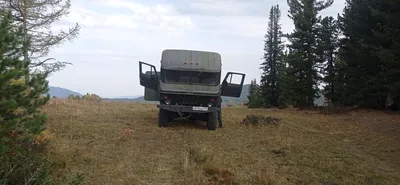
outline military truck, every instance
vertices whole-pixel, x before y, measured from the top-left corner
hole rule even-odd
[[[220,54],[215,52],[190,50],[166,49],[161,53],[161,68],[158,72],[155,66],[141,61],[139,61],[139,72],[140,84],[145,87],[145,94],[144,99],[147,101],[156,101],[160,103],[156,106],[159,108],[158,121],[159,127],[167,127],[170,122],[176,118],[180,117],[185,119],[206,121],[208,130],[215,130],[217,126],[217,119],[219,123],[219,127],[222,127],[222,122],[221,105],[222,101],[221,96],[240,97],[245,77],[244,73],[228,72],[224,78],[222,84],[220,84],[222,63]],[[235,78],[240,80],[232,82]]]

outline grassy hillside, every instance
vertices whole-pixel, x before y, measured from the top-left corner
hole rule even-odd
[[[223,109],[224,128],[208,131],[203,122],[175,122],[168,128],[157,128],[157,110],[154,105],[133,103],[103,102],[98,103],[82,101],[53,100],[45,109],[49,115],[50,146],[48,154],[55,158],[55,176],[64,172],[80,172],[84,174],[86,185],[107,184],[191,184],[195,185],[206,184],[300,184],[330,185],[339,184],[398,184],[400,180],[400,115],[369,111],[361,111],[340,115],[330,116],[310,111],[268,109],[268,110],[249,109],[241,107],[231,107]],[[279,126],[244,126],[239,123],[247,114],[266,115],[281,119]]]

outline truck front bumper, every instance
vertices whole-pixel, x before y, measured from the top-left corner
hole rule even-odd
[[[193,106],[175,105],[171,105],[161,104],[156,106],[158,107],[158,108],[166,110],[173,112],[177,112],[194,113],[205,113],[216,112],[220,110],[220,108],[216,107],[211,107]]]

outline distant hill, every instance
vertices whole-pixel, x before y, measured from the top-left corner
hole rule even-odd
[[[79,93],[75,92],[68,89],[58,87],[50,86],[49,89],[49,93],[47,94],[50,94],[50,97],[63,98],[68,98],[68,96],[72,94],[72,95],[76,95],[83,96]]]

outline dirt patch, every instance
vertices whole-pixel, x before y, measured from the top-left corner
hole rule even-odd
[[[241,124],[245,125],[258,126],[279,126],[280,120],[279,118],[275,118],[267,116],[257,115],[247,115],[241,122]]]

